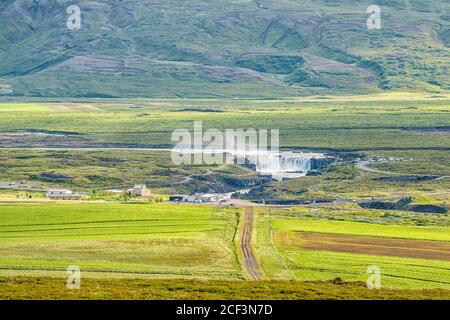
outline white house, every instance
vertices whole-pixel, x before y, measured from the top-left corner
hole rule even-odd
[[[123,190],[115,189],[109,189],[111,190],[106,190],[106,191],[111,193],[114,194],[121,194],[125,192]]]
[[[46,196],[50,198],[50,199],[59,200],[80,200],[83,194],[79,193],[75,193],[72,191],[68,189],[48,189],[47,192]]]
[[[202,203],[215,202],[219,202],[231,198],[231,193],[229,194],[207,194],[195,193],[197,194],[190,195],[183,198],[184,203],[185,202]]]

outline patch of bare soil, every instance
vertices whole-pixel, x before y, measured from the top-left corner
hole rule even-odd
[[[364,254],[386,256],[391,256],[415,258],[450,261],[450,243],[435,241],[414,240],[392,239],[377,237],[356,236],[303,232],[274,232],[274,240],[278,245],[290,247],[300,247],[306,249],[320,250]]]
[[[270,84],[280,84],[280,82],[270,76],[261,73],[253,70],[239,67],[234,67],[212,66],[205,66],[200,68],[203,74],[213,77],[221,77],[229,79],[236,79],[242,76],[249,78],[254,79]]]
[[[121,71],[124,67],[124,62],[120,60],[107,59],[83,56],[75,56],[71,58],[64,61],[52,68],[58,68],[56,69],[67,67],[79,71],[95,71],[112,72],[116,72]]]
[[[52,110],[57,111],[84,111],[100,111],[102,110],[92,105],[84,104],[83,104],[63,103],[65,104],[55,104],[50,107]]]
[[[7,84],[4,84],[0,83],[0,95],[1,95],[5,94],[4,95],[13,93],[13,89],[11,85]]]
[[[315,55],[307,53],[303,55],[308,61],[310,68],[317,71],[324,70],[330,71],[331,70],[343,72],[349,72],[360,73],[370,75],[370,73],[366,70],[357,66],[349,64],[345,64],[340,62]]]
[[[450,126],[440,126],[436,127],[417,127],[409,128],[406,130],[413,131],[414,131],[426,134],[437,135],[450,135]]]

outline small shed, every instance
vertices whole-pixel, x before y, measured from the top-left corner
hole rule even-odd
[[[188,196],[186,195],[172,195],[170,196],[169,197],[169,201],[176,202],[180,202],[184,201],[184,199]]]

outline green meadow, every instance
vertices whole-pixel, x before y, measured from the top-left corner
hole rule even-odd
[[[449,227],[441,222],[434,226],[424,227],[415,226],[406,217],[403,225],[309,219],[299,220],[299,215],[306,214],[307,208],[270,210],[259,208],[254,233],[254,246],[265,280],[259,283],[247,282],[238,250],[241,208],[150,203],[144,204],[92,202],[83,202],[59,204],[37,201],[31,203],[0,204],[0,282],[2,286],[0,297],[62,299],[110,299],[137,298],[142,299],[217,298],[255,299],[306,298],[316,299],[343,298],[373,299],[386,298],[418,299],[425,298],[448,298],[450,265],[448,261],[312,250],[279,244],[274,237],[279,232],[311,232],[365,236],[448,241]],[[72,265],[78,265],[82,271],[82,290],[75,292],[65,291],[66,268]],[[373,291],[365,287],[368,265],[378,265],[382,271],[382,289]],[[342,207],[318,209],[349,220],[355,215],[354,208]],[[380,217],[360,209],[358,216],[376,220]],[[239,294],[232,288],[240,288]]]
[[[0,274],[5,275],[49,275],[58,276],[65,275],[66,268],[70,265],[78,265],[83,271],[84,275],[99,277],[168,277],[222,279],[242,279],[235,249],[235,236],[237,224],[237,209],[180,205],[138,204],[78,203],[74,204],[0,204]]]
[[[417,226],[412,224],[412,220],[405,219],[392,222],[382,221],[373,214],[360,210],[358,215],[347,208],[336,209],[324,208],[318,208],[318,212],[323,211],[330,211],[329,220],[321,219],[319,213],[315,218],[304,216],[299,219],[300,212],[280,210],[275,210],[270,213],[266,210],[259,213],[258,222],[256,247],[265,274],[268,279],[278,279],[304,281],[330,281],[338,277],[343,281],[366,281],[368,277],[367,270],[369,266],[378,266],[381,270],[382,288],[411,289],[439,288],[450,289],[450,261],[384,255],[380,254],[367,254],[360,252],[343,252],[331,251],[325,248],[320,250],[301,247],[308,243],[301,239],[294,243],[287,243],[275,238],[281,232],[286,235],[300,235],[305,232],[309,234],[317,235],[322,238],[320,245],[328,245],[330,240],[327,235],[342,235],[355,236],[354,240],[362,236],[376,237],[369,239],[428,240],[446,242],[450,241],[450,229],[447,218],[433,226]],[[356,217],[360,219],[365,218],[367,222],[360,222],[350,221]],[[377,243],[373,243],[372,248],[377,247]]]
[[[294,275],[295,279],[299,281],[328,281],[336,278],[340,278],[344,281],[365,281],[369,278],[367,271],[369,266],[376,266],[380,268],[381,272],[381,286],[385,288],[404,289],[422,289],[439,288],[450,290],[450,263],[447,261],[438,261],[423,259],[400,258],[375,255],[357,254],[324,251],[287,248],[280,248],[279,251],[281,256],[290,270]]]
[[[449,113],[450,109],[448,95],[443,95],[437,98],[430,95],[417,95],[415,99],[401,98],[395,95],[390,98],[386,96],[370,96],[344,100],[329,98],[330,99],[266,100],[130,100],[126,102],[116,101],[90,101],[74,103],[0,103],[0,132],[24,132],[59,133],[92,145],[106,144],[152,146],[171,145],[171,132],[175,129],[181,128],[193,130],[193,121],[203,121],[204,128],[230,129],[241,128],[253,128],[280,129],[280,142],[282,147],[296,147],[353,150],[368,150],[399,149],[442,148],[448,147],[450,137],[438,129],[450,125]],[[38,145],[38,141],[28,141],[25,145]]]

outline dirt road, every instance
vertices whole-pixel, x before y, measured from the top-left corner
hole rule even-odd
[[[377,173],[388,175],[398,175],[399,173],[387,171],[380,170],[370,167],[369,168],[370,162],[368,161],[360,161],[359,163],[358,161],[357,167],[361,170],[368,172]]]
[[[252,207],[246,207],[244,213],[243,228],[241,240],[241,248],[243,255],[244,259],[244,263],[249,275],[250,275],[251,279],[257,281],[262,280],[263,277],[260,271],[260,267],[252,248],[252,232],[254,224],[254,220],[255,216]]]

